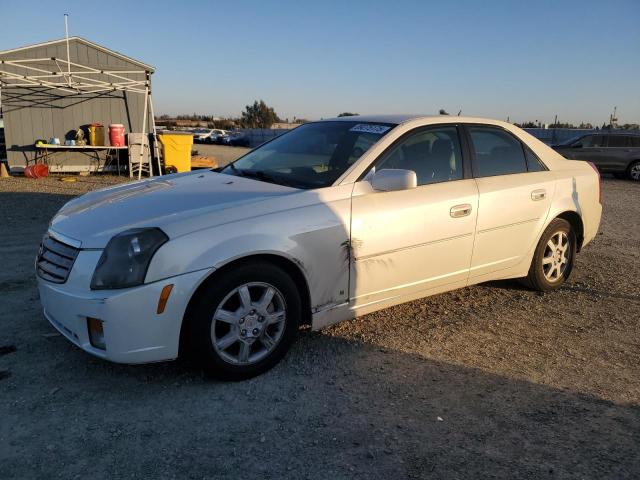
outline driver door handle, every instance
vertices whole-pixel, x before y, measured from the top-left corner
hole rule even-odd
[[[453,218],[457,218],[464,217],[470,215],[472,210],[472,206],[469,204],[460,204],[462,205],[458,205],[451,207],[450,212],[450,216]]]

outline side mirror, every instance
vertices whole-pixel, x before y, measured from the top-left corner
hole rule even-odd
[[[417,177],[415,172],[411,170],[397,169],[383,169],[374,173],[370,181],[373,189],[379,191],[396,191],[412,189],[417,187]]]

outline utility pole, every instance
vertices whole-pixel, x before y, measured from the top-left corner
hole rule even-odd
[[[610,116],[610,124],[609,124],[612,129],[617,127],[617,120],[618,122],[617,115],[617,106],[614,106],[613,114],[611,115]]]

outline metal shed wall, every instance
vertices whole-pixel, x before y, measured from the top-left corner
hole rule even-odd
[[[35,157],[35,142],[40,139],[46,142],[52,137],[58,137],[62,142],[80,127],[96,122],[105,125],[105,140],[108,145],[108,125],[114,123],[124,124],[126,133],[140,132],[144,107],[144,95],[139,93],[118,91],[94,93],[68,94],[63,91],[37,87],[2,88],[2,108],[4,119],[8,162],[11,167],[22,167]],[[95,68],[114,71],[151,70],[147,65],[131,60],[79,38],[69,40],[70,46],[69,54],[71,61]],[[60,42],[37,45],[0,54],[0,60],[55,58],[67,59],[66,42]],[[89,164],[88,156],[75,152],[60,154],[65,166],[86,168]],[[144,80],[145,74],[121,74],[133,80]],[[25,70],[5,65],[5,69],[25,75]],[[40,68],[51,69],[51,63],[45,64],[31,63],[28,65]],[[113,81],[104,75],[91,75],[98,80]],[[146,131],[150,132],[148,121]]]

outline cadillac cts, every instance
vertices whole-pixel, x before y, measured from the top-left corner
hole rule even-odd
[[[264,372],[281,359],[293,342],[300,324],[309,324],[316,329],[403,302],[489,280],[520,278],[533,289],[547,291],[559,288],[571,273],[575,256],[596,234],[601,217],[600,182],[596,168],[585,162],[566,159],[514,125],[497,121],[457,117],[380,116],[344,118],[305,124],[253,150],[223,169],[172,175],[92,192],[67,203],[53,218],[35,261],[44,317],[70,341],[93,355],[116,362],[139,363],[174,359],[181,353],[193,354],[205,368],[225,378],[245,378]]]

